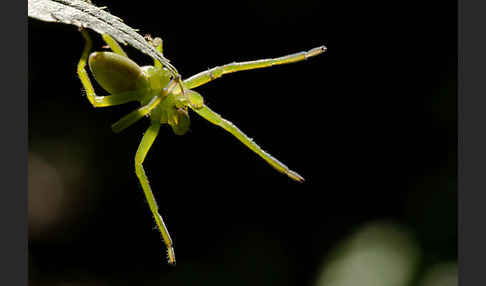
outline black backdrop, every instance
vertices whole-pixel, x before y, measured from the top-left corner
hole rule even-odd
[[[106,284],[253,284],[313,285],[321,265],[334,246],[362,224],[375,221],[388,221],[407,228],[416,237],[422,253],[421,270],[437,262],[457,259],[456,210],[456,52],[456,3],[452,1],[353,1],[341,2],[319,1],[147,1],[135,1],[95,1],[129,25],[164,40],[164,52],[184,78],[211,67],[232,62],[279,56],[312,48],[324,44],[329,48],[325,54],[301,63],[229,75],[198,89],[210,107],[238,126],[266,150],[303,176],[307,182],[298,184],[275,171],[229,134],[192,113],[191,132],[179,138],[165,125],[144,164],[163,215],[175,242],[178,264],[174,269],[165,264],[165,250],[156,231],[133,169],[133,157],[148,121],[144,120],[120,134],[111,133],[110,125],[137,105],[131,105],[95,110],[83,96],[75,70],[84,43],[75,27],[29,20],[29,259],[31,283],[52,285],[61,281],[102,281]],[[46,166],[51,166],[62,188],[59,202],[54,199]],[[128,54],[140,64],[152,63],[147,56],[127,47]],[[54,209],[58,210],[50,220],[38,218]],[[98,38],[94,45],[100,50],[102,43]]]

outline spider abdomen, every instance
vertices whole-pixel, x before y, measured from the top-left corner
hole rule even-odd
[[[95,52],[90,54],[88,62],[90,70],[96,80],[105,90],[111,94],[114,94],[146,88],[149,84],[147,79],[139,66],[133,61],[126,57],[110,52]]]

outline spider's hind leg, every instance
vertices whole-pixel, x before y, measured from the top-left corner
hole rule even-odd
[[[160,52],[163,56],[163,42],[161,38],[160,37],[152,38],[149,36],[147,36],[147,40],[150,44],[156,48],[158,52]],[[162,65],[160,61],[154,58],[154,66],[157,68],[162,68],[163,65]]]
[[[83,50],[82,55],[78,63],[77,70],[78,76],[86,92],[88,99],[92,105],[96,107],[96,96],[95,92],[85,68],[88,61],[88,59],[92,46],[92,41],[87,30],[83,29],[82,28],[81,33],[85,41],[85,46]]]
[[[92,46],[92,41],[87,30],[82,29],[81,32],[82,35],[85,40],[85,46],[83,50],[82,55],[78,63],[77,70],[78,76],[86,92],[87,97],[91,104],[95,107],[104,107],[118,105],[123,104],[129,102],[138,100],[139,97],[137,91],[131,91],[118,94],[113,94],[109,96],[97,96],[95,92],[86,70],[86,66]]]
[[[127,55],[118,43],[111,37],[107,34],[102,34],[102,37],[103,39],[108,45],[112,51],[121,56],[128,57]]]

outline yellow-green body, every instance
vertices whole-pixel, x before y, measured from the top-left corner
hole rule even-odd
[[[105,90],[111,94],[120,94],[128,92],[132,92],[131,96],[139,101],[142,107],[150,103],[155,98],[160,97],[160,103],[149,113],[154,114],[158,114],[160,124],[169,124],[172,128],[175,134],[182,135],[188,131],[190,122],[187,109],[190,102],[188,94],[194,94],[190,92],[183,94],[178,86],[173,84],[171,89],[163,90],[168,86],[171,79],[171,73],[166,69],[162,67],[150,66],[145,66],[141,67],[127,57],[111,52],[95,52],[90,54],[88,61],[89,67],[95,79]],[[122,131],[116,128],[119,125],[115,125],[116,132]]]
[[[117,42],[107,35],[102,36],[113,52],[94,52],[90,54],[91,46],[91,40],[86,30],[82,30],[82,34],[86,41],[86,45],[78,65],[78,75],[85,89],[89,101],[95,107],[104,107],[122,104],[133,101],[138,101],[141,106],[112,125],[113,132],[120,132],[145,116],[149,116],[151,121],[150,126],[143,136],[135,157],[135,171],[143,190],[156,223],[168,250],[168,260],[170,264],[175,264],[175,256],[172,240],[163,220],[158,211],[158,207],[152,192],[142,164],[160,129],[160,124],[169,124],[176,135],[183,135],[189,130],[190,122],[188,109],[192,110],[210,122],[221,127],[233,135],[277,170],[294,180],[300,182],[304,180],[301,176],[260,148],[257,144],[234,125],[207,107],[201,95],[192,89],[220,77],[225,74],[244,70],[248,70],[301,61],[324,52],[326,48],[322,46],[311,50],[278,58],[227,64],[197,74],[181,82],[179,78],[174,78],[174,73],[165,68],[159,61],[155,60],[153,66],[145,66],[141,67],[129,59]],[[87,62],[91,72],[96,80],[110,95],[106,96],[97,96],[85,69]],[[158,38],[151,41],[162,54],[162,41]]]

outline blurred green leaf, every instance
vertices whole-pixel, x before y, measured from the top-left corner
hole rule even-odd
[[[355,285],[366,286],[407,286],[411,282],[420,259],[421,253],[413,234],[404,227],[398,224],[390,222],[382,222],[378,221],[365,224],[333,250],[331,254],[326,260],[316,282],[315,286],[351,286]]]

